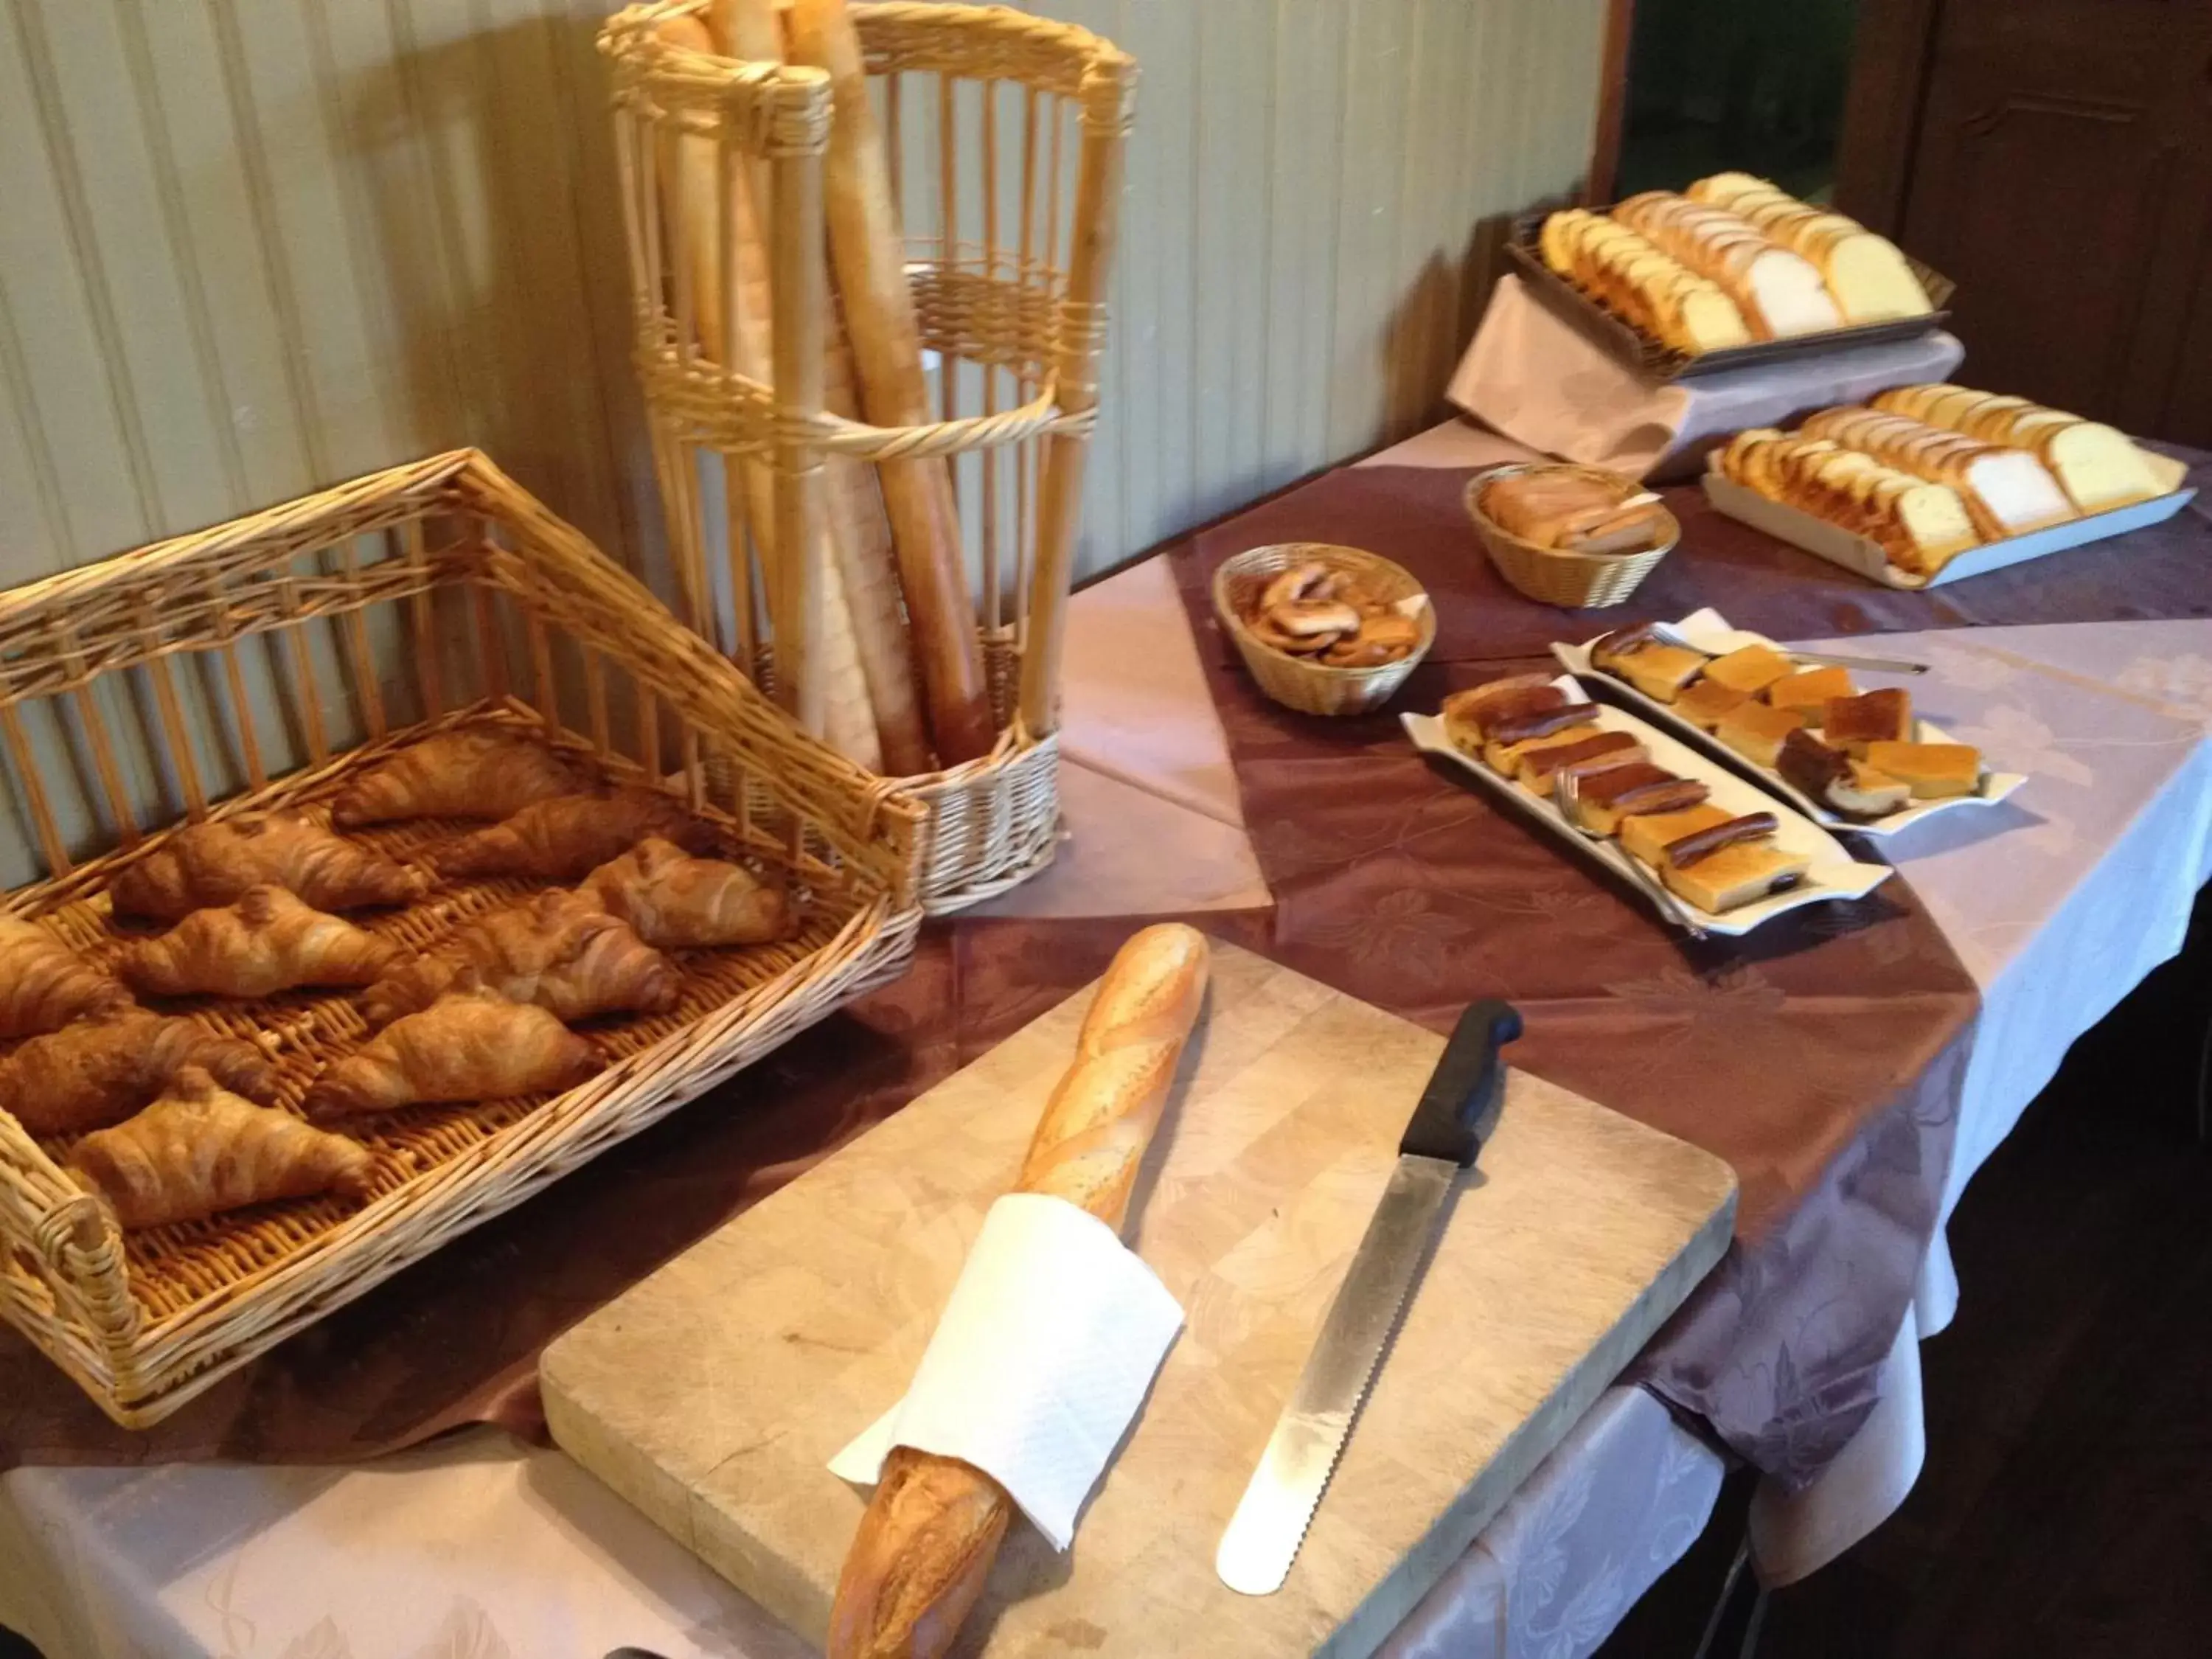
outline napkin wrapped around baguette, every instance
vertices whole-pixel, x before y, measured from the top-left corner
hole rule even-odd
[[[1078,1036],[1075,1056],[1047,1103],[1015,1184],[1015,1190],[1057,1196],[1118,1229],[1204,999],[1210,961],[1205,937],[1187,926],[1148,927],[1125,942],[1103,978]],[[983,1588],[1015,1504],[989,1475],[959,1460],[901,1447],[892,1449],[843,1565],[830,1622],[828,1659],[925,1659],[947,1651]]]

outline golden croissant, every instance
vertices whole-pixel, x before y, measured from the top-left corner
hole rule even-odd
[[[428,890],[424,876],[301,818],[279,815],[249,814],[189,827],[118,877],[109,890],[115,911],[174,921],[198,908],[230,904],[253,886],[274,883],[320,910],[407,903]]]
[[[88,963],[46,929],[16,917],[0,915],[0,1038],[13,1038],[52,1030],[82,1015],[112,1012],[131,1005],[131,993],[110,975]]]
[[[249,998],[265,996],[300,986],[361,986],[373,982],[398,956],[396,947],[340,917],[319,911],[282,887],[266,884],[250,889],[231,907],[196,911],[165,935],[137,943],[125,952],[119,967],[125,981],[142,993],[173,996],[210,994]]]
[[[398,1018],[356,1053],[328,1067],[307,1095],[302,1109],[314,1121],[398,1109],[412,1103],[484,1101],[566,1090],[592,1076],[602,1065],[597,1049],[543,1008],[513,1002],[473,983],[472,975],[463,973],[463,989],[451,991],[426,1010]]]
[[[442,850],[436,861],[442,874],[458,877],[522,875],[556,880],[572,879],[623,853],[646,836],[659,836],[697,848],[708,844],[706,830],[673,799],[656,792],[631,791],[604,795],[569,794],[532,803],[497,824],[461,838]]]
[[[574,770],[542,744],[515,734],[479,729],[444,733],[414,744],[357,777],[334,799],[331,819],[341,827],[426,817],[503,819],[532,802],[576,790],[580,781]]]
[[[265,1103],[276,1097],[276,1071],[273,1060],[252,1042],[217,1035],[189,1018],[166,1017],[134,1008],[98,1021],[84,1022],[24,1042],[0,1064],[0,1103],[33,1135],[71,1135],[118,1122],[149,1103],[187,1066],[204,1068],[222,1087]]]
[[[731,861],[692,856],[666,840],[649,836],[623,855],[593,870],[580,886],[614,915],[623,918],[643,942],[665,949],[702,948],[765,943],[787,939],[797,930],[797,916],[784,890]]]
[[[221,1088],[204,1068],[185,1067],[163,1097],[124,1123],[88,1135],[70,1154],[70,1168],[81,1184],[104,1198],[121,1226],[129,1231],[200,1218],[250,1204],[336,1192],[352,1197],[364,1196],[374,1166],[374,1154],[345,1137],[317,1129],[281,1111],[260,1107]]]
[[[666,1012],[681,998],[680,975],[671,959],[644,944],[628,924],[580,894],[555,889],[463,929],[435,951],[386,973],[365,994],[362,1010],[372,1027],[430,1005],[465,971],[473,969],[481,984],[514,1002],[535,1004],[567,1023],[613,1012]]]

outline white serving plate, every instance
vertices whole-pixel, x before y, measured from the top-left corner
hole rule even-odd
[[[1776,770],[1759,765],[1628,682],[1594,665],[1588,641],[1577,646],[1555,641],[1551,648],[1556,659],[1573,673],[1617,691],[1640,710],[1705,751],[1757,772],[1768,789],[1824,825],[1878,837],[1893,836],[1926,817],[1948,811],[1991,805],[2006,799],[2028,780],[2025,775],[1984,771],[1975,793],[1914,803],[1878,819],[1863,821],[1844,817],[1799,790]],[[1707,607],[1670,625],[1698,648],[1717,655],[1752,645],[1765,645],[1790,656],[1789,647],[1757,633],[1731,628],[1717,612]],[[1948,744],[1955,740],[1933,722],[1916,717],[1916,741]],[[1868,639],[1869,654],[1880,654],[1881,635]],[[1855,678],[1870,672],[1853,670]]]
[[[2195,498],[2195,489],[2181,487],[2188,468],[2179,460],[2145,450],[2145,460],[2167,492],[2154,498],[1967,550],[1948,561],[1932,579],[1904,572],[1891,564],[1880,544],[1794,506],[1771,500],[1723,475],[1711,461],[1702,481],[1708,501],[1720,512],[1883,585],[1899,589],[1917,590],[1970,577],[2167,520]]]
[[[1746,934],[1772,917],[1809,904],[1865,896],[1892,873],[1887,866],[1859,862],[1827,831],[1725,768],[1624,709],[1600,702],[1594,722],[1601,730],[1632,732],[1642,741],[1655,763],[1680,776],[1705,782],[1711,803],[1736,817],[1766,811],[1778,821],[1772,842],[1784,851],[1806,854],[1812,861],[1799,887],[1724,913],[1708,912],[1677,894],[1677,902],[1709,933],[1735,936]],[[1460,750],[1449,741],[1441,716],[1406,714],[1400,720],[1418,749],[1452,760],[1554,835],[1620,874],[1648,903],[1655,903],[1632,872],[1632,857],[1611,837],[1593,842],[1562,819],[1549,795],[1540,799]],[[1570,675],[1555,682],[1574,696],[1581,690]]]

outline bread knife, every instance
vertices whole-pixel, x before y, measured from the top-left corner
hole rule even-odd
[[[1505,1068],[1500,1048],[1521,1036],[1522,1018],[1509,1004],[1486,999],[1464,1011],[1405,1131],[1391,1177],[1327,1314],[1317,1339],[1217,1549],[1216,1573],[1229,1588],[1250,1596],[1273,1594],[1285,1579],[1422,1268],[1457,1176],[1474,1165],[1503,1109]]]

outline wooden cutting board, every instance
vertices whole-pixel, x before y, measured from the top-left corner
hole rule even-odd
[[[1365,1656],[1379,1644],[1723,1253],[1736,1188],[1729,1166],[1707,1153],[1524,1074],[1513,1073],[1499,1129],[1456,1196],[1441,1240],[1283,1591],[1243,1598],[1213,1577],[1213,1552],[1394,1162],[1396,1142],[1443,1040],[1243,951],[1216,943],[1212,994],[1139,1192],[1128,1238],[1186,1308],[1188,1322],[1064,1558],[1018,1518],[960,1651],[995,1656]],[[830,1474],[824,1462],[902,1394],[987,1208],[1008,1184],[1091,997],[1086,989],[564,1334],[544,1356],[543,1392],[556,1441],[750,1595],[818,1645],[865,1494]]]

